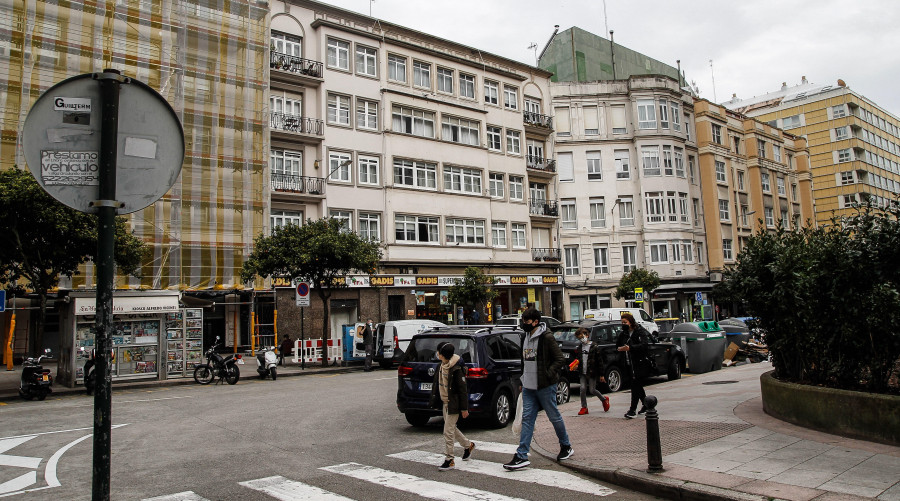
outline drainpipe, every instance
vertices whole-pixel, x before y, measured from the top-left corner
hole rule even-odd
[[[614,56],[614,30],[609,30],[610,38],[610,48],[611,54],[612,70],[613,80],[616,80],[616,68]]]
[[[680,64],[680,58],[678,61],[677,59],[678,75],[679,89],[683,88],[682,87],[681,69]]]

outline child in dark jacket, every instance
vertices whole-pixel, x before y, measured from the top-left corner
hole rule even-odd
[[[458,429],[456,425],[461,414],[463,418],[468,418],[468,392],[465,376],[465,365],[459,356],[454,353],[454,346],[450,343],[442,343],[438,349],[438,358],[441,362],[435,374],[435,380],[433,384],[431,400],[433,406],[441,405],[444,422],[445,460],[439,468],[440,472],[454,468],[454,442],[458,442],[465,447],[462,460],[468,460],[475,447],[474,443],[468,440]]]
[[[580,327],[575,334],[580,343],[576,348],[576,354],[579,365],[578,369],[580,376],[580,394],[582,407],[578,414],[583,415],[588,414],[586,392],[596,396],[601,400],[605,412],[608,412],[610,407],[609,398],[604,396],[596,387],[597,380],[605,384],[605,368],[600,348],[593,344],[590,339],[589,330]]]

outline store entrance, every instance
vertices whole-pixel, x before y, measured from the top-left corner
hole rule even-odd
[[[416,293],[416,319],[425,319],[437,321],[446,324],[450,324],[449,315],[452,314],[452,305],[448,304],[442,304],[441,299],[441,294],[429,291],[422,293]]]

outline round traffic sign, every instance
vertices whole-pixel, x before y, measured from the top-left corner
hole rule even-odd
[[[296,288],[296,291],[299,296],[303,297],[308,295],[310,290],[309,285],[305,282],[299,282]]]

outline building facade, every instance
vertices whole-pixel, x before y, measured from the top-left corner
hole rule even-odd
[[[820,85],[809,83],[804,76],[801,85],[787,87],[785,83],[780,90],[748,99],[733,99],[723,104],[728,108],[807,139],[810,153],[810,164],[816,221],[820,224],[829,223],[832,217],[850,214],[852,204],[869,201],[882,206],[897,200],[900,189],[900,119],[850,88],[840,79],[836,85]]]

